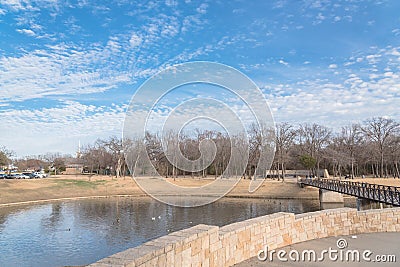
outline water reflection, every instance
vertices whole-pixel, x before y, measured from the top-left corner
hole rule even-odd
[[[185,208],[169,206],[149,198],[108,198],[110,199],[82,200],[9,208],[0,208],[0,266],[48,266],[81,265],[88,264],[119,251],[142,244],[147,241],[163,235],[201,223],[220,226],[254,217],[281,211],[300,213],[319,210],[319,200],[277,200],[255,199],[235,199],[225,198],[209,205],[195,208]]]

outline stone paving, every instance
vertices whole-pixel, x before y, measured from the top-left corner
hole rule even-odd
[[[233,266],[238,267],[274,267],[297,266],[317,267],[321,266],[328,267],[332,266],[339,267],[345,266],[353,267],[376,266],[400,266],[400,233],[392,232],[394,233],[374,233],[345,236],[331,237],[304,242],[290,245],[275,251],[284,250],[287,254],[281,258],[289,260],[287,261],[280,261],[277,257],[276,252],[273,256],[272,261],[269,258],[264,261],[260,261],[256,256]],[[326,253],[323,261],[313,261],[313,257],[311,257],[312,262],[308,260],[308,253],[304,253],[306,261],[301,261],[302,253],[307,250],[311,250],[316,252],[316,258],[322,258],[320,253],[324,250],[330,250],[328,249],[337,250],[338,260],[330,260],[328,253]],[[294,261],[289,258],[289,253],[294,250],[298,252],[300,261]],[[347,247],[340,249],[337,246],[337,241],[344,238],[347,242]],[[373,253],[364,260],[362,255],[367,249]],[[376,262],[376,256],[383,260],[386,256],[386,260],[392,262]],[[357,252],[352,253],[348,252],[357,250],[360,256],[359,262],[357,259]],[[296,253],[293,251],[292,258],[297,259]],[[343,261],[340,260],[340,255],[342,249]],[[391,258],[390,254],[395,256],[395,261]],[[335,259],[335,254],[332,254],[332,259]],[[264,257],[264,254],[259,255]],[[371,258],[371,261],[366,261]],[[347,257],[349,260],[345,261]]]

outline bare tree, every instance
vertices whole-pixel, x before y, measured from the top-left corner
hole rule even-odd
[[[274,167],[278,174],[278,178],[285,176],[286,169],[310,168],[315,176],[315,168],[319,169],[320,165],[341,176],[342,172],[350,173],[353,177],[360,174],[388,175],[399,176],[400,150],[399,124],[393,120],[380,118],[374,118],[364,122],[363,127],[356,124],[343,127],[339,133],[333,134],[329,128],[316,124],[302,124],[297,129],[288,123],[281,123],[276,125],[276,129],[262,125],[252,124],[248,132],[232,136],[213,130],[198,130],[182,133],[178,136],[175,132],[168,132],[161,138],[157,133],[146,133],[145,140],[139,138],[126,140],[114,137],[104,140],[99,139],[95,143],[84,148],[81,159],[90,173],[107,174],[112,174],[118,177],[124,175],[128,166],[133,176],[142,175],[154,175],[156,171],[161,175],[175,177],[189,174],[193,176],[205,177],[209,175],[222,176],[237,176],[243,174],[250,178],[265,175],[273,157],[265,157],[265,151],[271,152],[266,154],[271,155],[276,154]],[[50,153],[37,157],[58,172],[62,169],[62,161],[66,157],[58,153]],[[9,163],[11,154],[4,147],[0,147],[0,163],[4,165]],[[200,150],[200,143],[206,140],[210,140],[215,144],[216,150],[215,158],[213,149]],[[37,165],[37,160],[28,163],[26,159],[20,159],[20,165],[25,168],[31,165]],[[204,159],[210,160],[206,168],[200,168],[205,162],[199,159],[203,152]],[[176,162],[183,159],[181,155],[188,160],[183,162]]]
[[[14,152],[9,150],[4,146],[0,146],[0,166],[2,166],[10,164],[11,161],[10,158],[11,157],[14,155]]]
[[[124,158],[123,143],[121,138],[118,138],[114,136],[107,140],[103,141],[102,142],[104,146],[109,152],[112,156],[112,165],[114,168],[116,178],[118,178],[122,176],[122,168],[125,163]]]
[[[400,178],[399,164],[400,160],[400,136],[398,135],[394,136],[391,136],[388,141],[388,157],[390,158],[390,162],[393,164],[392,169],[393,177],[396,178]]]
[[[331,134],[331,130],[324,126],[315,123],[313,124],[308,124],[300,125],[299,130],[299,141],[300,145],[306,154],[307,153],[311,157],[316,159],[316,165],[318,171],[320,167],[321,157],[321,153],[323,149],[327,147],[330,142]]]
[[[385,147],[390,136],[398,132],[399,130],[400,124],[391,119],[380,117],[376,117],[378,118],[374,118],[366,120],[361,128],[362,131],[366,136],[368,138],[377,145],[378,150],[380,158],[380,166],[379,175],[381,178],[384,177],[384,161]]]
[[[350,164],[351,178],[354,178],[355,174],[354,168],[355,158],[355,152],[357,148],[363,141],[363,137],[360,132],[360,126],[357,124],[353,124],[346,126],[342,127],[341,133],[338,135],[339,146],[338,150],[340,150],[344,151],[347,156],[350,160]]]
[[[59,172],[65,171],[66,166],[65,165],[65,158],[61,157],[54,159],[52,166],[52,168],[54,169],[54,173],[56,176],[58,171]]]
[[[285,176],[285,167],[288,156],[289,149],[292,147],[297,133],[293,126],[288,123],[284,122],[286,123],[277,124],[276,127],[275,143],[276,145],[276,158],[278,166],[278,169],[281,169],[282,180]],[[279,174],[278,176],[278,181],[279,179]]]

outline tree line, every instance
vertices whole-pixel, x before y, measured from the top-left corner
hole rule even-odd
[[[359,123],[355,123],[344,126],[338,131],[334,131],[326,126],[314,123],[291,124],[286,122],[276,124],[274,129],[262,131],[253,124],[246,136],[237,135],[232,137],[218,131],[196,129],[193,133],[179,136],[179,140],[147,132],[145,136],[145,141],[135,140],[126,140],[116,137],[111,137],[107,139],[100,139],[82,149],[77,160],[73,157],[59,154],[49,154],[45,156],[15,160],[16,164],[23,168],[28,166],[29,161],[38,160],[52,170],[57,169],[61,171],[70,162],[80,163],[84,167],[84,171],[88,173],[108,174],[118,177],[128,175],[152,175],[154,170],[166,177],[189,176],[201,177],[226,175],[230,176],[241,175],[248,179],[255,175],[264,176],[272,173],[279,179],[284,178],[287,169],[307,169],[313,175],[317,175],[319,169],[326,169],[336,177],[370,175],[377,177],[400,177],[399,165],[400,161],[400,124],[392,119],[381,117],[375,117]],[[189,172],[176,167],[174,150],[166,149],[170,145],[178,148],[180,153],[186,158],[195,162],[200,156],[199,144],[205,140],[210,140],[214,142],[216,149],[214,159],[207,168],[193,172]],[[271,144],[266,144],[275,149],[270,172],[266,168],[261,172],[255,174],[260,158],[260,149],[263,141],[262,134],[268,140],[272,140]],[[0,165],[6,165],[12,153],[3,147],[0,150]],[[247,159],[247,164],[241,167],[242,156],[238,158],[233,155],[245,155]],[[237,169],[231,167],[229,173],[224,172],[230,161]],[[147,156],[154,168],[146,165],[143,160]],[[128,167],[135,167],[135,173],[131,174]],[[127,159],[125,154],[130,155]]]

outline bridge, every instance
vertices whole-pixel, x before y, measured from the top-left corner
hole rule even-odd
[[[396,206],[400,206],[400,187],[388,186],[383,185],[366,183],[358,182],[344,181],[331,179],[312,178],[300,179],[299,182],[300,186],[306,185],[311,186],[330,191],[336,192],[353,196],[363,199],[374,201],[391,205]]]

